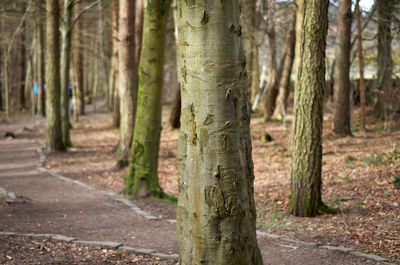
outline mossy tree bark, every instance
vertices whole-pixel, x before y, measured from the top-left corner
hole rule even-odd
[[[117,147],[117,152],[116,156],[118,165],[122,166],[126,165],[129,157],[133,135],[137,100],[137,75],[137,68],[135,57],[135,33],[134,29],[135,21],[135,0],[125,0],[120,1],[119,12],[119,84],[120,116],[120,130],[119,141]]]
[[[335,108],[333,120],[333,130],[336,134],[345,135],[351,135],[351,126],[350,128],[351,118],[350,93],[350,63],[351,41],[351,27],[352,15],[351,10],[352,0],[339,0],[338,4],[337,21],[338,22],[336,38],[336,57],[334,87],[334,102]]]
[[[177,0],[180,56],[182,105],[181,122],[178,151],[178,171],[179,177],[178,186],[179,192],[177,224],[179,241],[180,264],[263,264],[257,241],[255,226],[256,215],[253,195],[254,191],[253,184],[254,178],[250,132],[249,128],[250,112],[248,97],[246,65],[242,42],[241,26],[239,22],[240,9],[239,0],[223,1],[191,1]]]
[[[378,101],[376,105],[376,109],[378,116],[387,120],[389,115],[390,110],[391,100],[390,91],[392,87],[392,77],[393,63],[391,55],[391,44],[392,40],[391,27],[392,18],[393,0],[376,0],[378,16],[378,32],[377,37],[378,41],[377,52],[377,89],[382,92],[378,97]]]
[[[69,107],[69,95],[70,73],[70,53],[71,49],[72,23],[73,1],[69,0],[64,0],[64,11],[62,28],[61,32],[62,36],[61,66],[61,105],[62,127],[62,137],[64,146],[69,147],[73,145],[70,138],[70,130]]]
[[[61,119],[60,96],[60,42],[59,23],[60,15],[59,0],[46,0],[46,15],[47,19],[46,26],[46,98],[46,136],[48,144],[48,149],[51,151],[64,151],[65,149],[62,139],[61,128]]]
[[[125,192],[130,194],[134,197],[141,197],[150,195],[158,197],[162,197],[163,193],[158,181],[158,159],[161,128],[161,112],[162,100],[161,95],[162,91],[163,75],[165,31],[168,12],[171,0],[144,0],[144,14],[143,39],[139,70],[139,91],[138,104],[130,162],[129,170],[126,176]]]
[[[329,0],[305,0],[301,52],[299,69],[298,71],[295,95],[295,109],[294,140],[292,152],[291,193],[290,192],[289,209],[292,214],[298,216],[313,216],[317,214],[319,210],[323,205],[321,197],[321,191],[322,181],[321,177],[322,157],[322,130],[323,108],[323,94],[325,83],[325,54],[327,27],[328,19],[327,15]]]

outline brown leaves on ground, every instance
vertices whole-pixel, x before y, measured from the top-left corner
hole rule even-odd
[[[354,137],[341,137],[334,135],[330,129],[332,118],[328,113],[324,116],[323,159],[323,199],[326,204],[339,210],[337,215],[322,214],[314,218],[300,218],[289,215],[287,211],[291,168],[290,133],[291,125],[289,116],[287,127],[278,121],[265,123],[259,118],[253,118],[251,124],[253,144],[253,157],[255,168],[255,198],[258,215],[257,223],[258,229],[293,238],[309,241],[320,241],[325,244],[345,246],[369,253],[374,253],[400,262],[400,190],[393,188],[394,177],[400,175],[400,134],[399,127],[394,127],[395,131],[387,132],[383,130],[383,122],[374,119],[371,112],[368,116],[367,125],[369,130],[366,134],[353,130]],[[52,154],[48,159],[46,165],[59,173],[88,183],[100,189],[118,192],[122,190],[126,168],[121,170],[115,167],[114,149],[118,140],[118,130],[111,128],[111,116],[106,114],[83,116],[79,123],[75,123],[72,132],[72,140],[74,147],[64,154]],[[177,151],[178,131],[162,131],[159,164],[159,178],[160,184],[166,193],[177,196],[177,172],[175,159]],[[173,205],[162,210],[154,204],[144,204],[140,205],[156,215],[172,215],[167,211],[175,211]],[[274,141],[268,142],[262,141],[262,136],[266,133],[270,134]],[[351,126],[358,128],[358,121],[354,119]],[[352,117],[359,117],[357,109]],[[164,121],[169,112],[164,111]]]
[[[86,246],[80,246],[73,243],[68,243],[52,241],[47,239],[36,239],[24,237],[18,237],[11,236],[7,237],[0,237],[0,247],[1,251],[0,260],[0,264],[87,264],[115,264],[156,265],[169,265],[176,264],[176,261],[171,261],[163,260],[159,258],[142,255],[138,255],[131,253],[122,251],[97,247],[93,248]]]

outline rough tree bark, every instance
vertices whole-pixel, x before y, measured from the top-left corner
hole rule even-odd
[[[221,1],[191,1],[177,0],[181,75],[182,110],[178,152],[179,196],[177,214],[177,223],[179,242],[180,264],[263,264],[257,241],[255,227],[256,215],[253,194],[253,185],[254,177],[249,126],[250,110],[248,99],[247,79],[245,57],[242,45],[242,34],[239,22],[240,9],[239,0]]]
[[[62,139],[61,128],[61,119],[60,96],[60,36],[59,29],[60,9],[58,0],[46,0],[46,16],[47,20],[46,25],[46,97],[46,136],[48,144],[48,149],[51,151],[64,151],[65,149]]]
[[[162,88],[163,80],[164,48],[166,23],[171,0],[144,0],[144,22],[143,47],[141,53],[139,72],[139,92],[138,103],[133,142],[130,159],[130,165],[129,170],[125,178],[125,192],[130,194],[134,197],[141,197],[151,195],[157,197],[162,197],[163,193],[158,181],[158,159],[161,129]]]
[[[328,19],[327,15],[329,0],[306,0],[304,7],[304,15],[299,70],[298,69],[295,97],[295,109],[294,140],[292,151],[291,191],[289,201],[289,209],[292,214],[298,216],[314,216],[323,205],[321,197],[321,191],[322,181],[321,177],[322,157],[322,129],[323,107],[323,94],[325,83],[325,52],[327,28]]]
[[[62,36],[61,63],[61,106],[62,128],[62,137],[65,148],[72,146],[69,130],[70,130],[69,107],[69,102],[70,66],[71,37],[72,35],[72,23],[73,1],[69,0],[64,0],[64,11],[62,28],[61,32]]]
[[[334,104],[335,108],[333,120],[333,130],[336,134],[345,135],[351,135],[351,129],[350,125],[351,121],[350,91],[350,63],[351,41],[351,27],[352,15],[351,10],[352,0],[339,0],[338,5],[337,19],[336,50],[336,59],[334,81]]]
[[[117,163],[119,166],[123,166],[127,165],[130,152],[133,135],[137,98],[137,87],[134,86],[137,84],[137,67],[135,57],[135,36],[134,32],[135,20],[135,0],[125,0],[120,1],[119,12],[119,84],[120,114],[120,132],[116,155]]]

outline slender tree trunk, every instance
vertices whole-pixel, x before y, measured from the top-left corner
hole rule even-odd
[[[120,123],[119,102],[118,87],[119,71],[118,66],[119,68],[118,57],[118,22],[119,2],[116,0],[112,0],[111,4],[112,14],[112,25],[113,29],[112,34],[112,53],[110,73],[110,97],[109,95],[110,102],[110,106],[113,111],[113,124],[115,128],[118,128]]]
[[[297,78],[295,101],[295,108],[294,141],[292,153],[291,192],[289,202],[289,209],[292,214],[298,216],[313,216],[317,214],[319,210],[323,205],[321,197],[321,191],[322,181],[321,177],[322,157],[322,131],[323,109],[323,94],[325,83],[325,52],[328,18],[327,16],[329,0],[310,0],[305,2],[302,41],[300,57],[301,58]]]
[[[104,39],[105,38],[104,31],[105,27],[104,20],[104,0],[100,0],[99,5],[98,3],[99,19],[99,26],[98,28],[100,37],[99,44],[99,54],[102,64],[102,65],[101,69],[103,74],[104,82],[102,82],[103,86],[103,91],[105,92],[106,98],[106,102],[108,108],[109,98],[108,100],[109,92],[109,82],[110,84],[109,77],[109,67],[108,62],[106,59],[106,55]],[[96,86],[100,85],[99,82],[99,78],[100,64],[98,60],[96,60],[96,67],[98,67],[98,71],[95,73],[97,82]],[[96,94],[97,92],[97,86],[96,88]]]
[[[358,44],[358,53],[359,63],[360,85],[359,87],[360,91],[360,122],[361,132],[365,132],[366,128],[365,113],[365,94],[364,73],[364,61],[363,54],[362,35],[361,18],[361,14],[360,10],[359,3],[360,0],[356,0],[356,12],[355,12],[357,23],[357,28],[358,32],[357,36]]]
[[[336,57],[334,87],[334,98],[335,110],[333,120],[333,131],[338,134],[343,135],[351,135],[351,129],[350,125],[351,121],[350,98],[350,63],[351,41],[351,25],[352,15],[351,10],[352,0],[339,0],[338,5],[337,19],[338,23],[336,41]]]
[[[59,23],[60,15],[59,0],[46,0],[46,11],[47,15],[46,32],[46,94],[46,111],[47,115],[46,120],[46,134],[49,151],[64,151],[65,149],[62,139],[61,126],[60,92],[60,44]]]
[[[84,115],[85,109],[85,104],[84,97],[85,99],[84,78],[84,53],[83,40],[84,42],[83,35],[83,24],[82,17],[78,23],[77,21],[77,27],[76,29],[78,42],[76,60],[76,68],[77,90],[77,101],[76,103],[78,107],[79,113],[76,114],[83,115]]]
[[[140,80],[138,104],[135,126],[133,142],[131,153],[129,170],[126,176],[125,187],[124,191],[130,194],[134,197],[141,197],[150,195],[158,197],[162,197],[163,193],[158,181],[158,159],[161,129],[162,88],[163,80],[164,50],[164,46],[166,31],[166,24],[171,1],[159,0],[144,0],[146,8],[144,10],[144,24],[143,47],[141,52],[139,76]]]
[[[69,104],[70,96],[69,98],[70,72],[70,57],[71,45],[72,27],[71,29],[73,6],[73,1],[69,0],[64,0],[64,12],[62,30],[62,39],[61,62],[61,105],[62,127],[62,137],[64,146],[68,147],[72,146],[69,130],[70,130],[69,109]]]
[[[26,34],[25,29],[25,21],[24,21],[21,26],[20,41],[19,46],[20,66],[19,64],[20,70],[20,76],[19,83],[20,81],[19,88],[19,105],[20,109],[24,109],[26,107],[25,96],[25,88],[26,68],[26,61],[25,34]],[[25,11],[26,7],[26,2],[25,4],[24,2],[22,6],[24,11]]]
[[[44,87],[45,83],[45,39],[44,29],[45,21],[44,16],[41,5],[38,5],[38,11],[36,28],[38,44],[38,56],[37,60],[38,78],[38,114],[44,116],[45,116],[46,112],[46,99],[45,101],[46,96]],[[44,1],[40,0],[40,4],[44,3]]]
[[[296,10],[292,7],[293,9],[289,27],[286,33],[285,42],[285,52],[282,70],[281,78],[279,84],[279,97],[277,103],[276,113],[281,113],[282,120],[285,120],[286,113],[287,107],[287,100],[289,96],[290,90],[290,80],[294,58],[295,52],[295,43],[296,37],[295,33],[296,19]]]
[[[244,34],[244,46],[246,54],[246,67],[249,79],[249,86],[251,93],[251,101],[253,100],[259,89],[258,86],[258,50],[256,40],[256,16],[256,0],[244,0],[242,6],[243,4],[243,13],[241,14],[243,22]]]
[[[288,54],[284,53],[278,67],[276,61],[276,41],[275,30],[269,34],[270,46],[270,66],[271,72],[269,84],[267,90],[264,101],[264,120],[267,121],[271,119],[276,107],[276,103],[279,92],[279,88],[280,80],[282,75],[282,71],[283,65],[286,59],[287,55]]]
[[[135,57],[135,40],[134,36],[135,14],[135,0],[121,0],[119,8],[119,85],[120,111],[120,134],[117,149],[117,164],[121,166],[126,165],[129,157],[133,135],[136,109],[137,96],[136,77],[137,67]]]
[[[140,53],[141,55],[142,42],[143,30],[144,16],[143,1],[146,1],[144,0],[136,0],[135,15],[135,62],[138,66],[141,58]],[[139,75],[137,75],[137,82],[139,79]],[[138,86],[138,83],[135,83],[136,87]],[[169,0],[165,0],[166,2],[171,1]]]
[[[382,92],[378,97],[378,103],[376,104],[376,108],[378,116],[385,119],[386,122],[389,116],[391,101],[390,91],[392,87],[392,81],[391,74],[392,76],[393,63],[391,55],[391,47],[392,37],[391,33],[392,7],[393,0],[376,0],[377,5],[378,17],[378,32],[377,36],[378,40],[377,53],[377,89]]]
[[[179,41],[182,81],[181,85],[182,101],[181,130],[179,140],[178,155],[179,193],[177,223],[179,242],[180,264],[263,264],[258,246],[255,227],[256,215],[253,194],[253,185],[254,177],[249,124],[250,118],[245,60],[242,43],[241,28],[239,21],[240,9],[239,0],[202,2],[178,0]]]
[[[300,51],[301,45],[302,40],[301,40],[303,33],[302,34],[303,28],[302,28],[304,16],[304,0],[294,0],[296,4],[296,30],[295,28],[296,33],[295,56],[295,71],[296,75],[297,75],[300,63],[300,59],[301,59],[300,55]]]

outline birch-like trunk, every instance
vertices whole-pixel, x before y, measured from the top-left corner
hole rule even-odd
[[[240,9],[239,0],[221,1],[191,1],[177,0],[179,37],[178,37],[181,71],[182,110],[178,152],[178,171],[179,177],[178,186],[179,192],[177,224],[179,241],[180,264],[262,264],[262,258],[258,246],[255,227],[256,215],[253,194],[253,184],[254,178],[250,132],[249,126],[250,118],[250,109],[248,99],[247,78],[245,58],[242,42],[242,31],[239,23]]]
[[[323,205],[321,197],[321,193],[322,181],[321,177],[322,157],[323,93],[325,84],[325,54],[327,27],[328,19],[327,14],[328,10],[329,0],[310,0],[305,2],[304,9],[304,19],[303,23],[300,62],[297,77],[295,96],[295,111],[294,140],[292,153],[291,191],[289,201],[289,209],[292,214],[298,216],[315,216]]]

